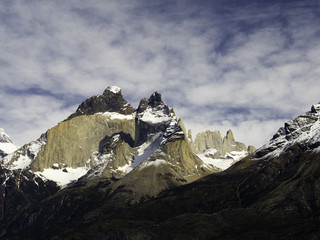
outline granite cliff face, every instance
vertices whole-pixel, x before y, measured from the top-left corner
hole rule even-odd
[[[231,130],[227,131],[226,136],[222,137],[219,131],[213,132],[208,130],[197,134],[194,142],[190,142],[194,150],[197,154],[203,161],[209,165],[219,169],[224,170],[229,167],[234,163],[239,160],[253,153],[256,149],[252,146],[247,146],[243,143],[235,141],[233,134]],[[192,135],[189,131],[189,139],[192,139]]]
[[[99,113],[92,115],[82,115],[60,123],[55,127],[47,131],[45,135],[45,142],[30,166],[33,171],[41,171],[46,168],[50,168],[55,164],[69,166],[75,168],[85,166],[92,153],[98,151],[100,142],[107,136],[111,136],[114,134],[121,132],[134,136],[134,121],[132,115],[124,115],[128,118],[120,118],[120,119],[108,114],[100,114]]]

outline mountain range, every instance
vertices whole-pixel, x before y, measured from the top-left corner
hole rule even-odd
[[[75,112],[35,140],[19,148],[14,145],[4,130],[0,128],[0,222],[0,239],[259,239],[318,239],[320,219],[320,173],[319,155],[320,149],[320,104],[312,105],[311,110],[284,124],[267,144],[258,149],[236,141],[230,129],[223,138],[218,131],[208,131],[198,134],[193,138],[191,131],[187,132],[181,119],[177,118],[175,111],[163,102],[160,93],[155,92],[148,99],[143,98],[136,109],[123,98],[121,88],[111,85],[100,95],[94,96],[81,103]]]

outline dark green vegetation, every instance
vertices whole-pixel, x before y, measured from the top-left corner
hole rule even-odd
[[[318,153],[304,149],[296,143],[280,156],[261,160],[252,160],[253,156],[247,158],[239,162],[230,169],[220,173],[210,175],[192,183],[163,192],[156,198],[143,197],[139,203],[129,203],[132,192],[121,192],[121,189],[112,190],[113,180],[101,179],[89,185],[84,178],[77,183],[36,204],[19,214],[11,224],[9,230],[1,239],[231,239],[318,239],[320,235],[320,157]]]

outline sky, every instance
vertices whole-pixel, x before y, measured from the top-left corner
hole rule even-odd
[[[124,98],[137,108],[140,100],[156,91],[160,92],[165,103],[174,108],[177,116],[182,118],[186,127],[196,133],[206,130],[219,130],[223,136],[228,129],[232,129],[236,140],[259,147],[267,142],[284,122],[309,110],[311,105],[320,101],[320,1],[316,0],[130,0],[27,0],[0,0],[0,128],[4,128],[16,145],[22,145],[36,139],[44,132],[69,116],[83,100],[101,93],[109,86],[114,85],[121,87]]]

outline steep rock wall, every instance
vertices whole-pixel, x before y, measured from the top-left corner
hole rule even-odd
[[[31,164],[31,169],[35,171],[41,171],[45,168],[50,168],[54,163],[63,164],[75,168],[84,166],[93,152],[98,151],[100,141],[107,136],[111,136],[115,133],[122,131],[130,135],[134,138],[134,119],[113,119],[102,114],[95,114],[93,115],[84,115],[75,117],[67,121],[61,122],[56,126],[47,131],[46,135],[47,141],[45,145],[44,144],[36,157]]]

